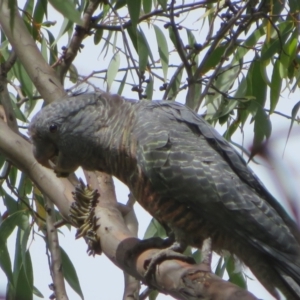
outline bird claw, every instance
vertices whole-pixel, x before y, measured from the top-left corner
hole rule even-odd
[[[179,252],[182,252],[182,247],[179,243],[175,242],[169,247],[165,249],[163,249],[158,252],[150,259],[145,261],[144,267],[146,270],[144,274],[144,277],[146,281],[150,280],[154,274],[155,268],[157,265],[166,260],[174,260],[172,259],[183,261],[190,264],[194,264],[196,263],[194,259],[185,255]]]

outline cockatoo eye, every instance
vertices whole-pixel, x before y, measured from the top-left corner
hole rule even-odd
[[[49,126],[49,130],[51,133],[55,133],[56,132],[58,128],[57,124],[52,124]]]

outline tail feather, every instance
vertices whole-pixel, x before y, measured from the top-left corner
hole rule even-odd
[[[300,257],[296,245],[291,252],[284,252],[274,248],[260,241],[259,243],[252,243],[259,252],[265,254],[260,259],[255,261],[255,259],[248,264],[254,274],[269,291],[276,299],[280,299],[277,289],[284,294],[287,300],[300,300]]]
[[[295,295],[295,299],[300,299],[300,287],[298,283],[292,278],[291,277],[284,274],[280,274],[281,276],[284,280],[289,288],[289,289],[293,291]]]

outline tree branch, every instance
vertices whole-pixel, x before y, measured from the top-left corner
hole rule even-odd
[[[11,21],[9,5],[8,4],[9,0],[0,0],[0,24],[4,32],[12,46],[18,58],[26,70],[33,83],[40,93],[43,98],[50,102],[51,102],[66,95],[56,75],[55,71],[51,68],[49,66],[43,58],[27,28],[19,14],[17,7],[14,13],[14,25],[12,28],[10,24]]]
[[[41,191],[50,198],[50,199],[58,208],[63,217],[68,221],[70,221],[69,216],[69,209],[70,205],[73,201],[72,194],[71,194],[74,188],[68,179],[59,179],[52,170],[48,169],[37,163],[32,153],[32,148],[30,144],[20,136],[11,130],[6,123],[0,119],[0,152],[19,169],[25,172]]]
[[[47,230],[47,236],[48,246],[50,251],[51,257],[51,263],[50,267],[52,280],[53,280],[54,292],[55,299],[64,300],[68,300],[68,298],[65,287],[62,267],[62,263],[58,237],[57,230],[54,226],[55,221],[54,214],[54,206],[51,200],[47,197],[45,197],[46,203],[45,207],[47,214],[46,218]]]
[[[112,25],[100,24],[93,24],[92,23],[91,28],[99,29],[111,31],[121,31],[123,27],[123,29],[125,29],[131,26],[132,24],[131,20],[129,20],[121,26],[116,25],[116,26]],[[193,10],[208,4],[215,3],[215,0],[205,0],[201,1],[195,2],[176,6],[174,6],[174,10],[186,9]],[[157,9],[153,11],[140,17],[137,23],[139,24],[140,23],[151,18],[152,17],[165,15],[166,11],[162,9]],[[167,11],[170,11],[171,7],[167,7]],[[165,16],[168,17],[170,16]]]
[[[228,23],[222,28],[220,30],[217,36],[207,52],[201,63],[197,69],[194,75],[195,79],[199,77],[201,74],[206,61],[213,52],[218,45],[220,41],[225,35],[232,27],[234,23],[238,20],[242,13],[245,11],[249,4],[249,2],[247,2],[244,6],[240,8],[240,9],[232,19],[230,19]],[[223,64],[227,58],[227,56],[232,46],[241,32],[245,30],[248,27],[243,25],[244,26],[240,26],[236,31],[233,38],[232,36],[226,49],[222,57],[221,58],[220,62],[215,69],[206,86],[199,98],[199,103],[198,107],[200,106],[209,89],[211,84],[216,77],[220,70]]]
[[[62,84],[63,84],[65,76],[71,64],[75,58],[81,46],[82,42],[84,38],[89,32],[91,23],[91,19],[94,12],[100,4],[101,0],[90,0],[87,8],[83,15],[82,20],[82,26],[78,26],[75,28],[75,32],[65,53],[64,54],[63,59],[61,64],[60,75],[60,80]]]
[[[120,210],[118,208],[115,195],[112,191],[111,185],[112,185],[111,177],[105,174],[97,172],[97,178],[89,176],[89,182],[95,185],[99,189],[100,195],[97,203],[97,195],[90,188],[88,189],[82,184],[76,188],[75,198],[78,205],[77,210],[71,217],[79,221],[79,225],[81,229],[80,236],[84,231],[89,234],[92,230],[97,238],[93,240],[100,242],[100,248],[97,244],[95,249],[100,249],[110,260],[125,272],[160,292],[171,295],[177,299],[208,299],[215,300],[237,299],[252,300],[257,299],[250,293],[240,288],[233,284],[223,280],[210,271],[210,266],[208,262],[209,256],[209,252],[205,263],[198,265],[193,265],[176,259],[166,260],[158,264],[156,269],[153,273],[151,278],[145,277],[145,273],[147,270],[148,261],[154,256],[162,250],[154,247],[146,250],[137,250],[140,240],[129,230]],[[92,207],[92,215],[76,213],[82,211],[87,211],[83,207]],[[80,208],[80,204],[86,201],[92,201],[85,204]],[[80,224],[84,217],[87,223]],[[87,225],[89,229],[84,229]]]
[[[14,51],[12,51],[9,57],[6,62],[2,63],[0,66],[0,103],[2,104],[6,118],[8,126],[15,132],[18,133],[18,126],[11,102],[9,94],[7,87],[7,74],[14,64],[16,60],[16,55]]]
[[[147,284],[161,292],[172,296],[177,299],[206,299],[217,300],[221,299],[226,300],[232,300],[236,299],[251,300],[257,299],[250,293],[240,288],[233,284],[223,280],[211,272],[207,264],[191,265],[185,262],[177,260],[166,260],[159,264],[151,282],[145,282],[144,274],[146,262],[151,259],[154,255],[160,251],[159,249],[149,249],[138,255],[132,255],[132,249],[140,242],[137,238],[133,236],[124,223],[121,213],[108,204],[111,199],[105,199],[101,196],[98,205],[95,210],[95,214],[98,219],[98,225],[97,234],[101,239],[101,247],[104,253],[109,257],[112,262],[132,276]]]

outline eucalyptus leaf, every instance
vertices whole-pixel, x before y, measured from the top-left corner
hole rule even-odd
[[[85,299],[84,298],[80,285],[77,274],[72,262],[65,251],[60,247],[62,263],[63,265],[63,273],[66,280],[71,287],[81,298],[81,299]]]
[[[169,58],[169,54],[168,45],[165,37],[162,31],[158,26],[155,25],[153,26],[155,31],[157,41],[158,49],[159,54],[165,81],[166,81],[168,72]]]
[[[49,1],[54,8],[58,11],[66,18],[71,21],[80,25],[82,25],[81,14],[76,8],[74,4],[69,0],[63,0],[65,1],[57,0],[49,0]]]
[[[110,91],[113,81],[114,81],[119,69],[120,63],[120,57],[119,52],[116,52],[112,58],[108,67],[107,72],[106,81],[107,79],[107,91]]]

